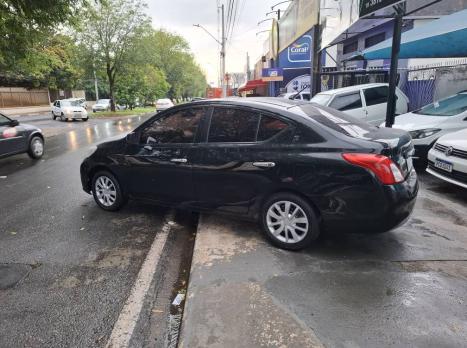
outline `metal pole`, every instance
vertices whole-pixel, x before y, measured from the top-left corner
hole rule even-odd
[[[93,72],[94,76],[95,92],[96,98],[96,102],[99,98],[98,89],[98,83],[95,70]]]
[[[225,78],[226,71],[225,70],[225,47],[226,45],[225,40],[226,42],[225,35],[225,24],[224,5],[221,6],[222,26],[222,37],[221,44],[222,42],[221,53],[221,57],[222,61],[221,65],[222,91],[222,96],[224,99],[227,95],[227,88]]]
[[[391,128],[394,123],[395,118],[396,106],[396,91],[398,68],[398,62],[400,50],[401,40],[401,35],[403,20],[403,15],[402,11],[397,11],[394,23],[394,28],[392,45],[391,64],[390,68],[389,85],[389,91],[387,107],[386,122],[386,127]]]

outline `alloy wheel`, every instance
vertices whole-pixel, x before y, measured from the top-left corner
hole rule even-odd
[[[117,197],[117,191],[116,186],[110,178],[106,176],[99,176],[95,182],[95,189],[96,197],[101,204],[106,207],[110,207],[116,203]]]
[[[43,155],[44,147],[42,140],[38,138],[36,138],[32,141],[31,146],[32,153],[37,157],[41,157]]]
[[[270,233],[278,240],[284,243],[297,243],[303,240],[307,235],[309,227],[309,222],[304,210],[296,203],[289,201],[278,201],[271,205],[267,212],[266,217],[267,229],[268,227]]]

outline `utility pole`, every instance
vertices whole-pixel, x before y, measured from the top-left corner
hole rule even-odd
[[[225,76],[226,72],[225,67],[225,54],[226,56],[225,48],[226,44],[225,31],[225,19],[224,8],[224,4],[222,4],[221,9],[221,18],[222,26],[221,33],[222,31],[221,46],[221,60],[222,60],[221,64],[222,86],[222,96],[224,99],[227,95],[227,89]]]
[[[247,80],[248,82],[251,78],[250,61],[249,53],[247,51],[246,58],[247,65],[246,70]]]
[[[95,91],[96,101],[99,99],[98,87],[98,83],[95,70],[93,70],[94,78]]]

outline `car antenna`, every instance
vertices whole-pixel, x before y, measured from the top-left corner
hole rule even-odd
[[[293,100],[301,93],[306,89],[309,87],[305,85],[306,86],[302,88],[299,92],[295,94],[291,97],[289,99]]]

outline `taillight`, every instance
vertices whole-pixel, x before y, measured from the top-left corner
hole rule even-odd
[[[374,154],[356,153],[346,153],[342,155],[345,160],[350,163],[367,169],[374,173],[376,176],[383,184],[388,185],[399,183],[404,181],[404,177],[401,171],[397,165],[389,158],[383,155]]]

